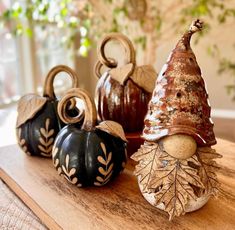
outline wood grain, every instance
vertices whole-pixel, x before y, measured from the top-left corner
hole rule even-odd
[[[144,200],[139,190],[136,179],[132,173],[133,165],[129,164],[127,168],[116,180],[105,187],[101,188],[85,188],[79,189],[70,184],[58,175],[53,167],[50,159],[25,156],[17,146],[11,146],[0,149],[0,176],[9,186],[32,210],[42,221],[47,226],[51,229],[133,229],[137,230],[148,229],[197,229],[230,230],[235,229],[235,144],[219,139],[216,148],[219,153],[223,155],[223,158],[217,161],[221,167],[218,176],[221,183],[221,192],[218,199],[212,199],[201,209],[197,211],[175,219],[169,223],[167,214],[154,208]]]

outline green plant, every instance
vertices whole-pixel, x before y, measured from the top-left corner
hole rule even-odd
[[[140,54],[144,64],[152,64],[157,60],[156,53],[156,49],[177,32],[178,33],[189,21],[198,17],[205,18],[207,22],[205,30],[195,40],[196,44],[200,39],[200,37],[209,32],[214,24],[222,29],[234,23],[231,21],[235,19],[235,8],[234,3],[230,0],[226,1],[216,0],[191,0],[193,1],[184,0],[164,1],[160,0],[156,1],[146,0],[81,0],[55,0],[51,1],[45,0],[27,0],[25,4],[20,3],[20,1],[15,1],[12,7],[6,10],[0,17],[1,25],[9,27],[12,32],[16,35],[26,34],[32,37],[33,33],[32,26],[35,23],[39,24],[45,29],[50,25],[56,26],[60,29],[65,31],[63,38],[61,38],[61,44],[71,47],[79,36],[79,42],[78,50],[80,55],[86,56],[88,51],[91,46],[91,40],[97,41],[102,35],[108,32],[121,32],[129,36],[135,43],[137,50],[145,50],[144,54]],[[230,72],[232,77],[235,79],[233,68],[235,61],[228,59],[225,64],[226,57],[221,58],[215,56],[218,60],[220,72]],[[235,87],[229,86],[231,94],[235,95]],[[25,23],[25,19],[31,23]]]
[[[28,0],[24,3],[19,1],[15,1],[13,5],[9,8],[4,11],[0,17],[1,26],[7,27],[13,34],[17,36],[24,35],[33,36],[34,32],[33,28],[35,24],[40,26],[46,30],[48,26],[54,26],[61,30],[65,32],[63,37],[59,39],[61,39],[61,44],[69,48],[74,44],[74,40],[77,39],[77,35],[79,35],[80,41],[80,54],[86,57],[87,52],[91,45],[89,37],[90,23],[89,15],[90,11],[90,6],[87,2],[67,0],[56,0],[52,1],[42,0]]]

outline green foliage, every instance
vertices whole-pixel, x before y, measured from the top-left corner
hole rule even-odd
[[[229,72],[229,73],[231,74],[229,75],[234,77],[234,83],[235,81],[235,62],[233,62],[230,60],[226,58],[221,58],[220,61],[220,66],[219,71],[218,69],[219,74],[224,74],[222,73]],[[226,85],[226,88],[228,95],[231,95],[233,100],[235,101],[235,83],[233,84]]]
[[[46,30],[49,25],[57,26],[60,30],[65,31],[61,43],[67,47],[73,46],[76,38],[80,37],[80,45],[77,54],[86,56],[89,50],[92,45],[91,38],[96,40],[105,33],[110,32],[119,32],[128,31],[129,27],[133,31],[133,25],[142,28],[142,32],[147,30],[145,28],[149,26],[149,21],[145,20],[148,16],[153,25],[150,29],[157,39],[161,39],[164,34],[165,14],[155,1],[150,3],[150,14],[144,16],[130,19],[130,13],[128,4],[133,4],[133,1],[121,0],[122,1],[104,0],[98,0],[113,10],[108,24],[105,15],[99,15],[91,1],[80,1],[85,3],[82,7],[78,7],[79,1],[75,0],[36,0],[18,1],[16,0],[12,6],[0,15],[0,27],[8,27],[12,33],[17,36],[25,35],[32,37],[34,33],[32,29],[34,24],[39,25]],[[212,19],[205,27],[202,33],[195,38],[195,44],[211,29],[211,22],[216,22],[218,26],[227,22],[231,19],[235,20],[235,9],[228,6],[227,1],[215,0],[193,0],[186,4],[187,1],[183,1],[176,6],[179,10],[178,21],[172,22],[172,27],[177,31],[185,26],[188,22],[195,18],[208,17]],[[218,55],[215,55],[216,51],[218,54],[218,47],[212,45],[208,49],[208,53],[213,57],[219,59],[219,73],[229,72],[235,80],[234,62]],[[133,39],[136,45],[145,50],[149,41],[145,32],[137,35]],[[235,86],[228,86],[228,92],[235,95]],[[30,23],[25,23],[26,20]],[[123,20],[127,23],[122,23]],[[139,0],[140,2],[145,0]],[[139,2],[136,0],[135,3]]]
[[[80,41],[82,47],[83,45],[83,50],[82,55],[87,55],[88,50],[90,47],[90,42],[89,33],[88,33],[81,35],[80,32],[80,28],[85,28],[89,32],[90,26],[89,19],[80,20],[84,12],[73,12],[71,5],[73,0],[56,0],[52,1],[34,0],[28,0],[26,4],[24,4],[20,1],[15,1],[11,8],[7,9],[0,17],[0,21],[2,25],[8,27],[12,33],[12,34],[17,36],[26,35],[32,38],[34,31],[30,28],[34,28],[30,25],[36,24],[41,26],[42,28],[47,29],[47,27],[52,25],[57,27],[62,30],[66,31],[63,38],[62,44],[69,48],[74,45],[74,39],[80,36],[81,40]],[[84,11],[88,11],[90,7],[85,7]],[[24,23],[27,19],[28,23]]]
[[[230,77],[233,78],[234,84],[230,84],[226,85],[226,89],[229,96],[230,95],[235,102],[235,60],[231,60],[222,56],[220,51],[217,45],[214,44],[214,45],[208,47],[207,50],[208,55],[212,57],[217,58],[219,62],[219,66],[218,71],[219,76],[223,76],[225,73],[229,74]],[[232,48],[235,48],[235,44],[234,47]]]

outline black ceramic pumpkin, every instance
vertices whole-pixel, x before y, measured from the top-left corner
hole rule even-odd
[[[18,114],[16,127],[18,143],[25,153],[29,155],[34,155],[46,157],[51,157],[51,154],[54,141],[55,138],[60,129],[65,125],[59,118],[57,112],[57,107],[58,101],[54,94],[53,83],[55,76],[60,72],[67,72],[72,79],[72,86],[77,88],[78,84],[78,77],[76,73],[70,68],[64,65],[60,65],[51,69],[48,74],[45,80],[43,96],[39,96],[35,94],[28,94],[22,97],[19,101],[17,111],[18,109]],[[76,114],[78,112],[71,109],[70,113]],[[70,100],[70,108],[76,105],[72,105]]]
[[[58,134],[54,144],[52,156],[54,165],[59,174],[64,176],[67,180],[78,187],[95,185],[96,186],[101,186],[107,183],[121,172],[125,166],[126,160],[126,141],[123,129],[118,123],[111,121],[106,121],[102,122],[98,125],[96,125],[96,119],[97,117],[95,105],[91,98],[85,90],[77,89],[70,89],[67,93],[61,100],[58,105],[58,113],[61,119],[66,123],[68,123]],[[85,106],[85,115],[83,124],[81,128],[77,123],[82,118],[78,117],[70,117],[66,111],[67,102],[74,97],[82,99]]]
[[[156,73],[152,66],[147,65],[141,66],[136,66],[135,53],[134,48],[130,40],[124,35],[117,33],[111,33],[104,37],[98,48],[98,56],[99,60],[96,65],[96,74],[99,78],[96,89],[96,95],[95,95],[98,114],[100,120],[112,120],[116,121],[122,125],[125,132],[141,132],[143,127],[143,120],[147,112],[147,108],[155,83],[156,77]],[[111,40],[116,40],[120,42],[125,49],[128,59],[127,63],[123,66],[119,67],[116,61],[112,58],[107,58],[104,51],[105,45]],[[103,74],[99,73],[102,65],[111,68]]]

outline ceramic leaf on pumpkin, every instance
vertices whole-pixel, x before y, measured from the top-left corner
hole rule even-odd
[[[96,100],[98,115],[100,120],[113,120],[119,123],[123,126],[125,132],[140,132],[143,127],[143,120],[147,110],[147,106],[153,90],[156,79],[156,73],[153,67],[145,65],[146,66],[136,66],[135,51],[131,42],[125,35],[118,33],[110,33],[104,37],[98,47],[98,61],[95,68],[96,74],[99,78],[96,89]],[[106,44],[112,40],[117,41],[124,47],[127,61],[123,66],[119,66],[117,62],[112,58],[106,56],[105,49]],[[110,69],[102,74],[100,72],[101,66],[105,66]]]
[[[97,114],[94,102],[88,92],[81,89],[75,88],[68,91],[58,104],[58,114],[62,121],[67,124],[58,134],[54,144],[52,157],[54,165],[59,174],[64,176],[69,182],[79,187],[86,186],[103,186],[118,175],[124,168],[126,163],[126,139],[121,125],[113,121],[104,121],[97,125]],[[85,107],[84,120],[82,125],[80,128],[80,115],[73,117],[68,114],[66,109],[68,104],[72,98],[78,98],[83,100]]]
[[[45,79],[43,97],[35,94],[28,94],[24,96],[19,100],[17,109],[18,113],[16,127],[18,143],[22,150],[29,155],[33,155],[47,157],[51,157],[52,147],[56,136],[59,131],[64,125],[62,121],[58,118],[57,109],[58,100],[54,94],[53,83],[54,79],[58,73],[62,72],[66,72],[71,78],[73,87],[78,87],[78,77],[76,73],[70,68],[64,65],[60,65],[51,69]],[[70,103],[67,109],[70,110],[70,113],[75,115],[78,111],[72,109],[74,106],[74,101],[70,101]],[[80,118],[82,120],[82,113]]]
[[[192,24],[187,32],[185,32],[170,55],[167,62],[163,67],[157,79],[156,85],[151,99],[149,103],[148,111],[144,121],[143,137],[145,141],[140,150],[132,156],[133,159],[139,162],[135,172],[138,178],[140,190],[147,201],[158,208],[168,212],[170,219],[177,216],[199,209],[207,202],[211,195],[215,195],[218,187],[217,177],[215,173],[218,168],[214,160],[221,156],[210,147],[216,143],[213,128],[213,124],[210,115],[211,108],[208,102],[208,96],[202,76],[194,54],[190,46],[190,40],[192,35],[196,32],[202,30],[202,21],[196,20]],[[144,154],[141,157],[140,151],[144,153],[149,149],[149,145],[158,146],[158,151],[153,152],[151,156]],[[152,164],[151,170],[146,168],[147,164]],[[144,175],[148,175],[148,181],[143,180]],[[156,160],[154,165],[152,159]]]

